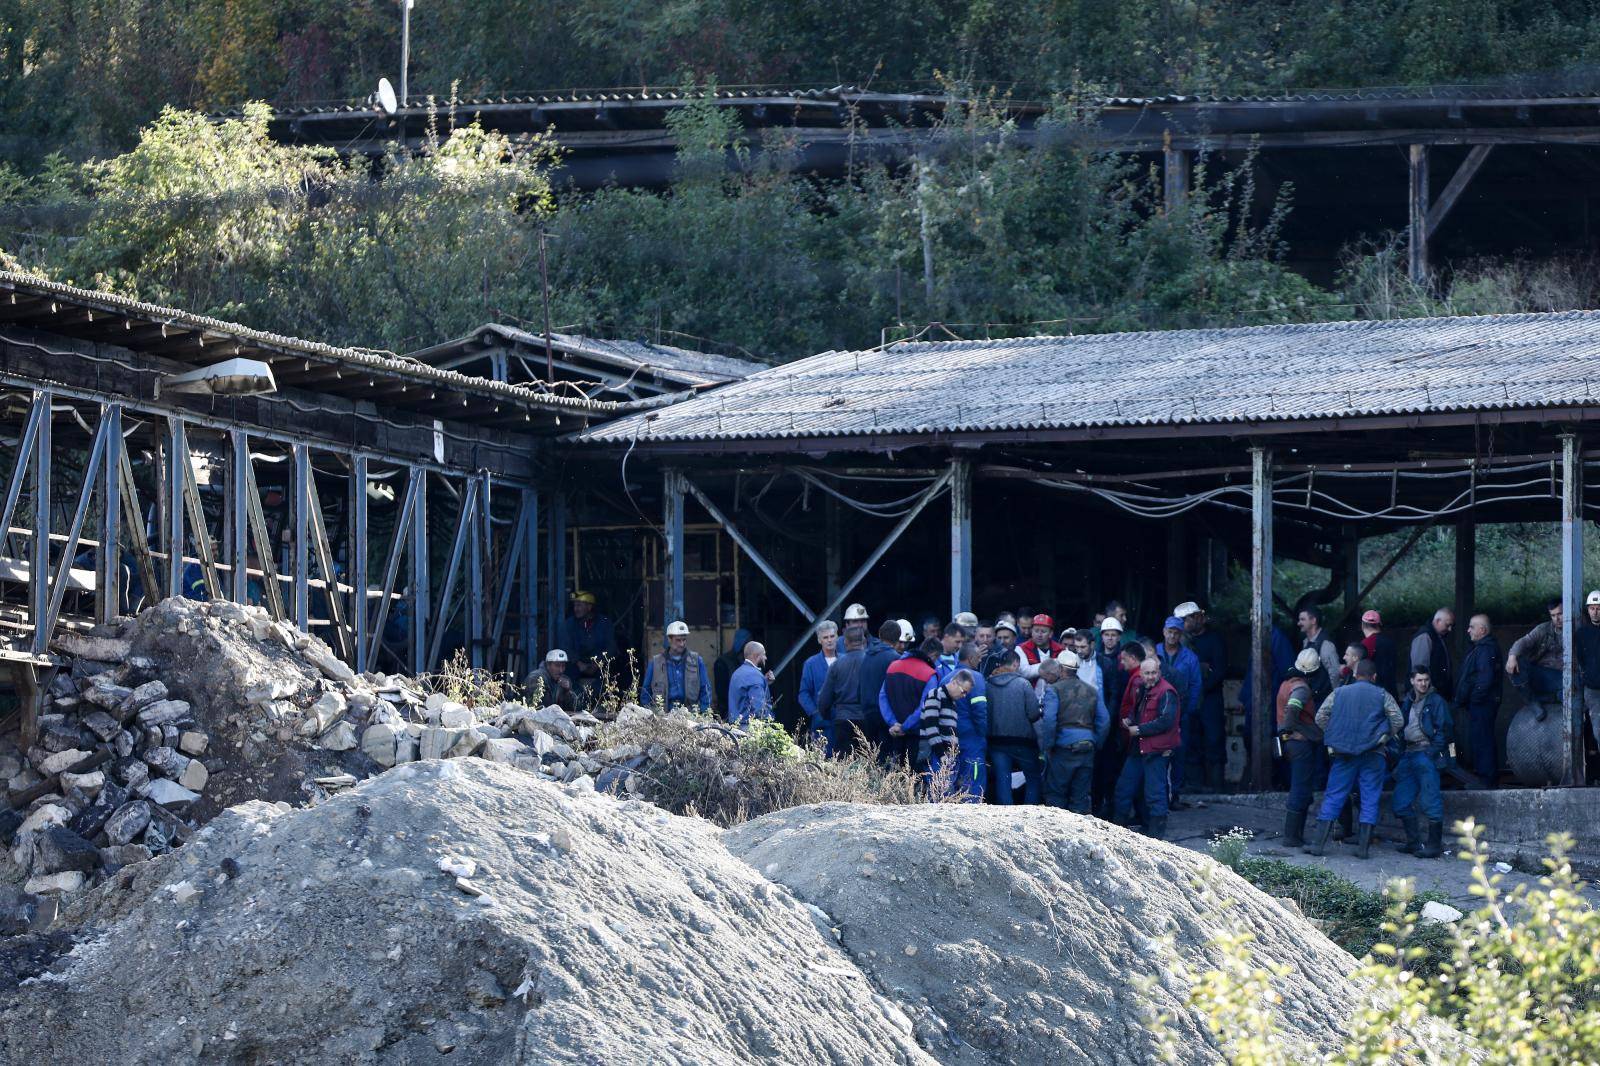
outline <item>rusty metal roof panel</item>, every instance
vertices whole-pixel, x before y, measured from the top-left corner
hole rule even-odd
[[[1561,313],[1334,323],[996,340],[898,343],[881,349],[826,353],[761,372],[682,402],[614,420],[577,435],[579,441],[606,443],[968,433],[1146,425],[1215,424],[1583,405],[1600,401],[1600,312]]]

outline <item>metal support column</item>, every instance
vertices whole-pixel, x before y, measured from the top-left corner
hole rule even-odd
[[[350,581],[353,590],[350,607],[355,659],[358,669],[364,668],[367,643],[369,546],[368,531],[367,456],[357,455],[352,457],[350,471],[349,518],[349,543]]]
[[[248,493],[253,480],[248,469],[250,462],[248,434],[238,429],[229,431],[231,457],[229,482],[230,494],[228,509],[230,514],[228,555],[233,568],[230,581],[230,597],[235,603],[249,603],[249,510],[247,505]]]
[[[1427,145],[1415,144],[1409,146],[1408,159],[1409,166],[1408,271],[1411,280],[1418,284],[1425,283],[1429,275],[1427,218],[1429,211],[1429,149]]]
[[[973,542],[972,537],[972,504],[973,484],[970,460],[954,459],[951,463],[950,517],[951,589],[950,617],[972,609],[973,592],[972,581]]]
[[[48,576],[50,568],[52,437],[51,395],[47,392],[35,393],[34,404],[42,410],[34,450],[34,514],[30,574],[30,620],[34,626],[34,651],[42,653],[46,648],[49,635],[46,620],[48,613]]]
[[[484,631],[485,594],[484,571],[490,557],[487,542],[491,535],[490,504],[491,480],[487,474],[480,474],[469,480],[476,489],[469,499],[471,526],[468,533],[467,572],[466,578],[467,598],[463,605],[464,625],[464,639],[472,667],[484,666]]]
[[[1560,783],[1570,786],[1582,786],[1585,782],[1583,726],[1584,711],[1581,684],[1576,668],[1573,644],[1574,623],[1583,607],[1581,583],[1583,574],[1583,499],[1581,442],[1576,434],[1563,434],[1562,439],[1562,559],[1563,647],[1562,690],[1563,706],[1562,739],[1570,755],[1567,772]]]
[[[1273,721],[1275,714],[1274,674],[1271,650],[1272,600],[1272,449],[1252,446],[1252,561],[1251,629],[1252,704],[1251,715],[1250,781],[1255,789],[1264,791],[1271,783]]]
[[[1455,663],[1463,662],[1470,640],[1467,629],[1475,599],[1476,541],[1476,524],[1469,511],[1468,516],[1456,521],[1454,536],[1454,608],[1456,619],[1454,635],[1455,647]]]
[[[524,542],[521,576],[521,595],[519,616],[523,661],[520,676],[524,677],[542,662],[541,632],[538,620],[539,599],[538,595],[539,561],[538,549],[539,495],[534,489],[523,489],[525,523],[521,532]]]
[[[310,504],[309,491],[310,471],[308,446],[296,443],[292,448],[293,464],[293,489],[291,526],[292,530],[292,583],[293,591],[292,614],[295,625],[303,632],[309,630],[309,568],[310,550],[308,533]]]
[[[411,510],[411,651],[412,655],[411,672],[415,675],[426,673],[430,666],[427,660],[427,639],[430,605],[428,536],[427,525],[427,494],[428,472],[423,468],[413,468],[415,503]]]
[[[96,598],[96,622],[103,624],[113,621],[121,615],[121,574],[120,527],[122,503],[120,491],[123,441],[122,432],[122,407],[118,404],[102,405],[101,420],[106,427],[106,449],[100,473],[102,510],[98,533],[100,548],[97,559]]]
[[[176,417],[169,417],[167,435],[164,441],[165,462],[164,466],[165,474],[163,490],[160,495],[165,523],[164,547],[167,553],[166,596],[180,596],[183,591],[185,528],[184,505],[182,496],[184,479],[183,462],[183,450],[179,445],[179,437],[182,432],[182,420]]]
[[[668,564],[676,566],[676,574],[669,577],[669,587],[675,589],[669,596],[669,612],[671,607],[670,596],[675,594],[678,613],[670,616],[668,622],[683,617],[682,582],[682,528],[683,524],[682,497],[685,491],[693,496],[774,586],[810,623],[817,620],[810,608],[782,576],[780,572],[759,553],[754,545],[707,495],[685,476],[680,473],[676,475],[676,488],[670,491],[676,494],[678,501],[676,519],[676,546],[672,544],[673,517],[671,504],[668,505],[668,547],[672,554]]]
[[[678,470],[668,468],[663,475],[664,575],[663,618],[661,623],[664,627],[675,621],[684,619],[684,477]],[[713,511],[713,518],[719,514]],[[702,499],[703,506],[708,502]]]

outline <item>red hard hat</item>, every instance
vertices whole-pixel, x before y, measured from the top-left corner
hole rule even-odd
[[[1381,625],[1382,623],[1381,616],[1379,612],[1375,610],[1368,610],[1362,616],[1361,621],[1368,624]]]
[[[1047,628],[1053,629],[1053,621],[1052,617],[1046,614],[1041,613],[1034,616],[1031,623],[1032,626],[1043,626]]]

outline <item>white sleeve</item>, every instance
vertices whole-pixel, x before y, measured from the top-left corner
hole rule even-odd
[[[1039,669],[1039,664],[1029,662],[1019,646],[1015,651],[1019,666],[1019,674],[1032,681],[1038,677]]]

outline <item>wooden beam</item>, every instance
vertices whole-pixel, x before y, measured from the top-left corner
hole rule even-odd
[[[1426,209],[1425,234],[1428,240],[1432,239],[1492,150],[1493,144],[1480,144],[1472,147],[1436,201]]]
[[[1408,198],[1409,219],[1408,234],[1408,273],[1411,280],[1418,284],[1424,284],[1429,274],[1427,217],[1429,209],[1429,150],[1426,144],[1412,144],[1408,148],[1409,193]]]

